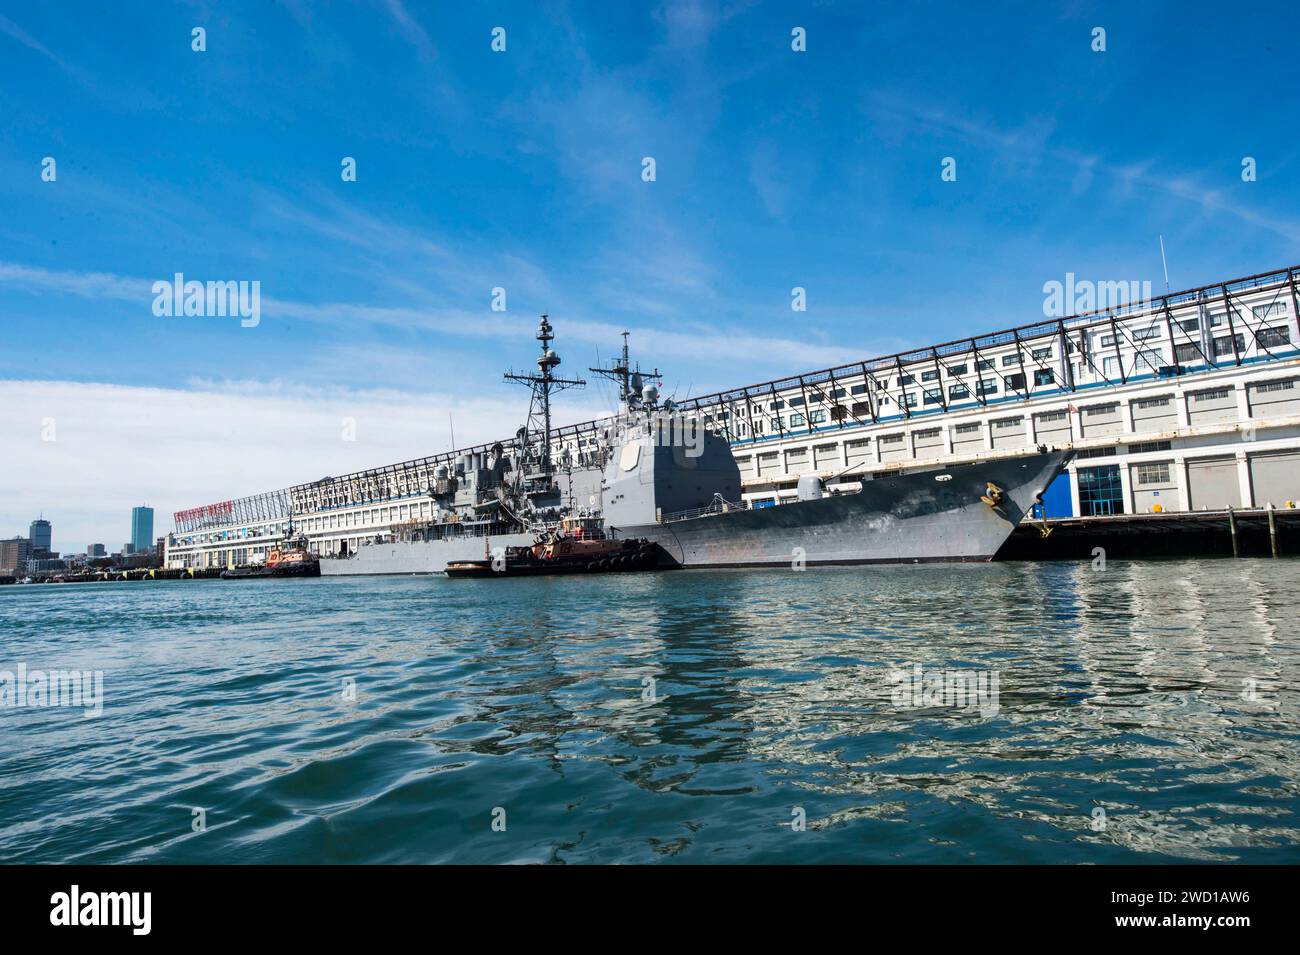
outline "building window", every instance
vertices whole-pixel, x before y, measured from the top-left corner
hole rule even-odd
[[[1019,390],[1023,391],[1025,388],[1025,374],[1018,372],[1006,375],[1005,381],[1008,388],[1014,390]]]
[[[1227,399],[1233,392],[1233,388],[1220,388],[1216,389],[1191,393],[1190,396],[1193,401],[1198,403],[1210,401]]]
[[[1135,408],[1144,410],[1153,408],[1166,407],[1170,404],[1170,396],[1162,396],[1135,400],[1133,403]]]
[[[1144,329],[1134,330],[1131,336],[1134,341],[1143,341],[1160,337],[1160,331],[1157,326],[1153,325]]]
[[[1103,364],[1103,378],[1112,379],[1119,377],[1119,368],[1118,359],[1114,357],[1105,357]]]
[[[864,402],[854,402],[852,405],[851,414],[855,417],[870,417],[870,409],[868,403]]]
[[[1112,414],[1118,410],[1118,402],[1092,406],[1090,406],[1083,409],[1083,414],[1088,417],[1094,417]]]
[[[1229,336],[1217,337],[1213,339],[1213,350],[1216,357],[1233,354],[1234,352],[1234,342],[1238,353],[1245,350],[1244,334],[1239,333],[1233,336]]]
[[[1167,441],[1144,442],[1134,443],[1128,446],[1128,451],[1131,454],[1136,454],[1158,452],[1171,450],[1171,441]]]
[[[948,369],[949,374],[953,376],[967,375],[968,367],[965,363],[953,366]]]
[[[1193,333],[1194,332],[1198,332],[1200,328],[1199,318],[1192,318],[1194,319],[1183,320],[1178,323],[1179,328],[1185,332]]]
[[[1008,367],[1017,366],[1020,361],[1019,354],[1003,355],[1001,361],[1003,367]]]
[[[770,428],[775,431],[780,431],[784,430],[784,416],[777,416],[770,419]]]
[[[1295,381],[1293,378],[1288,380],[1263,382],[1252,385],[1254,390],[1258,394],[1283,391],[1286,390],[1293,390]]]
[[[1183,344],[1177,345],[1175,351],[1176,363],[1180,365],[1189,365],[1198,363],[1203,361],[1204,357],[1198,344],[1192,343]]]
[[[847,410],[843,405],[835,404],[831,410],[831,420],[837,422],[843,421],[847,416]]]
[[[1252,312],[1255,318],[1262,320],[1275,315],[1285,315],[1287,310],[1285,302],[1275,302],[1267,305],[1253,307]]]
[[[1051,360],[1052,356],[1052,347],[1046,347],[1044,348],[1034,349],[1031,354],[1033,359],[1037,361]]]
[[[790,426],[791,428],[803,426],[806,420],[802,414],[795,413],[790,416]]]
[[[1290,327],[1272,327],[1258,330],[1255,334],[1256,341],[1259,346],[1265,348],[1284,346],[1290,343]]]
[[[903,435],[901,434],[892,434],[879,437],[878,441],[880,445],[891,444],[898,444],[903,442]]]
[[[844,388],[834,388],[830,394],[832,398],[837,398],[844,397],[846,393]]]
[[[998,394],[998,387],[996,381],[991,378],[985,378],[978,381],[977,392],[979,395]]]
[[[910,408],[915,407],[917,402],[916,395],[914,392],[905,395],[902,402],[906,408]]]
[[[971,423],[960,424],[956,426],[955,433],[961,435],[966,435],[976,433],[981,430],[981,424],[977,422]]]
[[[1168,463],[1155,463],[1151,464],[1140,464],[1136,466],[1134,471],[1136,483],[1140,485],[1165,484],[1170,482],[1170,467]]]
[[[789,400],[789,404],[792,406],[800,406],[804,404],[804,399],[801,395],[797,397],[794,397]]]
[[[942,404],[942,393],[941,389],[925,389],[924,394],[923,403],[927,405],[936,404]]]
[[[1054,373],[1050,370],[1037,370],[1034,374],[1034,382],[1035,386],[1049,386],[1054,384]]]
[[[1104,446],[1100,447],[1088,448],[1079,449],[1076,453],[1076,458],[1080,459],[1106,457],[1119,454],[1123,449],[1117,447]]]
[[[969,389],[965,384],[956,384],[949,387],[949,400],[959,400],[969,398],[970,394]]]
[[[1114,347],[1116,344],[1116,337],[1114,334],[1100,335],[1099,343],[1099,347]]]
[[[939,380],[939,372],[936,370],[931,370],[922,373],[922,382],[931,382]]]
[[[769,407],[769,411],[779,411],[785,407],[785,402],[781,400],[770,402]]]
[[[999,419],[992,423],[995,430],[1005,430],[1023,427],[1023,417],[1015,417],[1013,418]]]
[[[1056,411],[1043,413],[1036,416],[1039,423],[1047,423],[1063,421],[1067,419],[1068,415],[1066,411]]]
[[[1097,467],[1077,469],[1081,516],[1104,516],[1124,513],[1122,488],[1119,465],[1106,465]]]
[[[819,409],[810,412],[809,418],[810,424],[818,424],[825,423],[827,418],[826,411]]]
[[[994,362],[990,359],[979,359],[977,362],[977,370],[992,370],[994,367]]]
[[[861,384],[856,384],[851,386],[850,393],[854,395],[864,394],[867,390],[867,385],[863,383]]]
[[[1156,372],[1163,358],[1160,352],[1149,349],[1140,350],[1136,355],[1135,360],[1134,370],[1140,373],[1147,371]]]
[[[907,385],[915,384],[915,377],[912,375],[902,375],[899,380],[899,386],[901,387]]]

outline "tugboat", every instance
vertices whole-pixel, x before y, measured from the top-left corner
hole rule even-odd
[[[600,519],[592,517],[567,517],[562,520],[558,528],[547,532],[531,546],[511,546],[499,549],[495,556],[479,560],[455,561],[448,564],[444,572],[449,578],[510,577],[602,572],[622,572],[655,569],[661,561],[658,546],[644,539],[615,540],[604,533]]]
[[[285,542],[271,550],[264,564],[253,566],[229,568],[221,573],[221,579],[275,578],[284,577],[320,577],[320,565],[318,557],[312,554],[307,550],[305,537],[299,537],[296,541],[287,538]]]

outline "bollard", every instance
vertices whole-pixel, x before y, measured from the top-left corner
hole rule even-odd
[[[1267,506],[1268,523],[1271,551],[1273,558],[1279,557],[1279,553],[1274,508],[1273,504],[1269,502]]]

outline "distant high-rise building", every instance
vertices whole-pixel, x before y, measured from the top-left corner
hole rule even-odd
[[[0,540],[0,573],[7,574],[12,574],[25,567],[26,562],[30,557],[30,540],[17,536],[9,539]]]
[[[131,541],[132,549],[136,552],[142,552],[147,550],[154,544],[153,531],[154,510],[146,506],[139,506],[132,509],[131,530]]]
[[[52,527],[50,522],[42,518],[39,518],[30,523],[29,536],[33,557],[45,553],[49,553],[52,549]]]
[[[87,556],[91,558],[101,558],[107,555],[105,545],[101,543],[91,543],[87,549]]]

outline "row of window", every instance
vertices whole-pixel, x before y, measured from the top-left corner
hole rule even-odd
[[[846,387],[837,386],[824,393],[771,400],[765,408],[769,412],[831,401],[830,421],[871,417],[868,402],[853,402],[848,408],[837,399],[865,394],[869,391],[866,381]],[[1161,349],[1139,347],[1131,356],[1101,355],[1100,375],[1111,382],[1128,376],[1159,374],[1168,362]],[[1008,393],[1058,385],[1057,375],[1050,369],[1032,369],[1032,385],[1027,385],[1029,370],[1017,371],[997,377],[980,377],[974,384],[973,395],[979,399],[997,395],[1004,386]],[[943,387],[920,388],[919,393],[906,391],[895,398],[900,407],[939,406],[972,398],[972,386],[965,382],[951,382],[947,387],[946,400]],[[1210,346],[1213,359],[1241,355],[1247,348],[1245,333],[1213,337]],[[1291,344],[1290,326],[1262,328],[1253,333],[1254,343],[1261,348],[1275,348]],[[788,421],[780,416],[771,418],[768,425],[774,432],[826,421],[825,412],[815,411],[808,415],[794,414]],[[1196,365],[1204,360],[1199,343],[1176,344],[1173,362],[1180,366]],[[1285,303],[1255,307],[1256,318],[1285,313]],[[1160,325],[1153,325],[1130,334],[1136,342],[1158,337]],[[1033,363],[1052,359],[1052,347],[1033,349],[1026,358]],[[933,384],[941,379],[940,369],[927,369],[919,374],[920,382]],[[951,378],[969,373],[969,361],[943,369]],[[1023,358],[1020,353],[1000,356],[1002,367],[1019,367]],[[917,374],[904,374],[893,381],[902,390],[917,383]],[[1075,378],[1084,378],[1096,363],[1075,364]],[[976,370],[993,370],[997,365],[992,358],[976,361]],[[1104,346],[1115,346],[1115,337],[1108,333],[1097,338]],[[878,390],[890,388],[891,378],[872,380]],[[889,395],[878,395],[880,406],[892,404]],[[717,415],[725,421],[731,416],[724,410]],[[762,424],[756,423],[755,433],[763,432]],[[1076,351],[1071,340],[1069,351]]]

